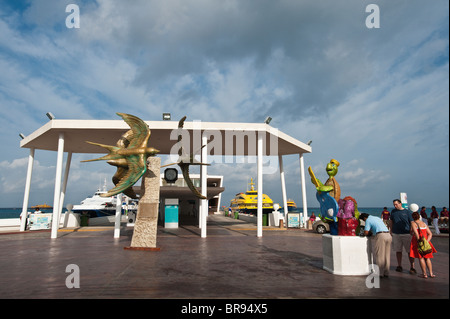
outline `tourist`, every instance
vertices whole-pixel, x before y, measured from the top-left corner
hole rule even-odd
[[[36,206],[34,214],[39,214],[43,212],[37,207]]]
[[[381,212],[381,217],[383,222],[386,226],[387,227],[389,228],[390,226],[389,220],[390,216],[390,214],[388,210],[387,211],[387,207],[384,207],[382,213]]]
[[[360,213],[359,219],[365,221],[364,234],[366,237],[370,232],[375,235],[374,252],[376,263],[379,268],[379,273],[380,277],[388,277],[389,273],[390,261],[390,254],[392,239],[392,237],[388,229],[384,223],[380,218],[375,216],[371,216],[366,213]]]
[[[419,262],[422,272],[422,274],[418,277],[428,278],[427,271],[427,267],[431,278],[434,278],[435,276],[432,270],[431,258],[433,258],[433,253],[437,252],[431,242],[432,234],[430,230],[426,224],[420,220],[420,215],[416,212],[412,214],[413,221],[411,223],[411,228],[413,232],[413,235],[410,246],[410,257],[415,258],[419,258]],[[418,241],[421,236],[428,240],[432,248],[432,252],[425,255],[421,255],[418,251]]]
[[[316,219],[316,217],[313,211],[309,219],[308,225],[308,229],[312,229],[312,225],[313,225]]]
[[[446,207],[443,207],[443,209],[440,213],[440,222],[441,224],[445,224],[445,227],[449,227],[448,226],[449,213]]]
[[[427,225],[428,225],[428,219],[425,206],[422,206],[420,213],[421,218],[423,222]]]
[[[440,234],[439,225],[438,226],[439,216],[435,206],[432,206],[432,211],[430,215],[431,220],[432,218],[432,223],[434,227],[435,231],[435,234]]]
[[[403,272],[402,263],[402,250],[404,249],[409,256],[410,245],[411,241],[410,229],[411,229],[412,215],[411,211],[403,207],[399,199],[395,199],[393,202],[395,208],[391,211],[390,220],[390,230],[392,237],[392,245],[393,249],[396,253],[397,263],[398,265],[396,269],[397,272]],[[409,257],[410,265],[410,273],[415,275],[416,271],[414,265],[414,258]]]

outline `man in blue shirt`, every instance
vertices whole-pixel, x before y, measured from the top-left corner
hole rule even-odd
[[[395,271],[402,272],[402,250],[404,249],[409,259],[410,265],[410,273],[415,275],[416,271],[414,265],[414,258],[409,257],[410,246],[411,240],[410,229],[412,220],[412,212],[409,210],[404,208],[401,203],[400,199],[394,199],[393,202],[395,208],[391,211],[390,220],[391,224],[390,229],[393,241],[392,242],[392,247],[396,254],[397,261],[398,265]]]
[[[376,263],[379,268],[379,273],[380,277],[388,277],[389,273],[390,261],[390,252],[392,240],[392,237],[388,229],[382,220],[378,217],[372,216],[365,213],[360,213],[359,219],[365,221],[364,233],[367,237],[370,231],[375,237],[374,242],[373,252],[375,257]]]

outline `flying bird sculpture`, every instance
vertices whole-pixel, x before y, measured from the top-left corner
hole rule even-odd
[[[96,159],[87,160],[81,161],[84,162],[107,160],[108,164],[116,166],[117,170],[112,179],[115,187],[106,193],[99,195],[105,197],[113,196],[122,192],[126,195],[132,198],[138,198],[131,187],[144,175],[147,169],[147,157],[155,155],[160,151],[151,147],[147,147],[148,140],[150,136],[151,132],[147,124],[139,118],[130,114],[120,113],[116,113],[129,125],[131,129],[122,135],[115,146],[106,145],[87,141],[87,143],[100,146],[108,150],[109,154]]]
[[[176,164],[180,167],[184,178],[189,188],[193,193],[197,197],[201,199],[207,199],[207,197],[203,196],[194,185],[189,175],[189,165],[209,165],[211,164],[201,163],[195,159],[195,153],[191,154],[187,154],[184,149],[182,143],[182,134],[178,134],[178,142],[180,145],[178,152],[179,157],[178,162],[164,165],[160,167],[170,166]],[[181,129],[184,127],[184,121],[186,120],[186,116],[179,120],[178,128]],[[203,145],[200,149],[202,148],[207,145]]]

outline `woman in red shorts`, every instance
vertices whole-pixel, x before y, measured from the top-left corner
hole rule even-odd
[[[437,252],[431,242],[432,234],[427,225],[422,221],[421,221],[419,213],[415,212],[412,215],[413,220],[411,223],[411,229],[413,232],[413,236],[411,241],[410,250],[410,257],[415,258],[419,258],[419,262],[423,274],[419,276],[423,278],[428,278],[427,273],[427,267],[430,274],[431,279],[435,277],[432,270],[431,258],[433,258],[433,253]],[[418,238],[423,237],[429,241],[432,248],[432,252],[428,254],[422,256],[418,251]]]

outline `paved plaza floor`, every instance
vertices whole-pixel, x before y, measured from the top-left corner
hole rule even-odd
[[[67,298],[72,299],[86,298],[177,299],[193,300],[208,299],[299,299],[330,298],[409,299],[414,298],[449,299],[449,236],[433,237],[433,243],[438,252],[433,259],[433,268],[437,278],[425,279],[409,274],[406,255],[403,262],[404,272],[395,272],[396,263],[395,254],[391,253],[391,268],[390,277],[381,279],[379,288],[367,288],[365,276],[338,276],[323,270],[322,251],[322,236],[311,231],[296,229],[285,230],[271,227],[264,227],[263,238],[256,237],[256,224],[242,220],[236,220],[220,215],[210,215],[208,219],[208,238],[200,238],[200,229],[193,225],[181,226],[177,229],[166,229],[159,227],[157,236],[159,251],[131,251],[123,248],[130,245],[133,228],[122,226],[120,239],[113,239],[113,227],[89,227],[59,230],[57,239],[50,239],[50,231],[39,231],[0,235],[0,298],[39,299]],[[75,274],[70,265],[75,265],[79,271],[79,288],[68,288],[66,282],[76,283],[69,277]],[[420,266],[416,260],[416,267],[420,273]]]

